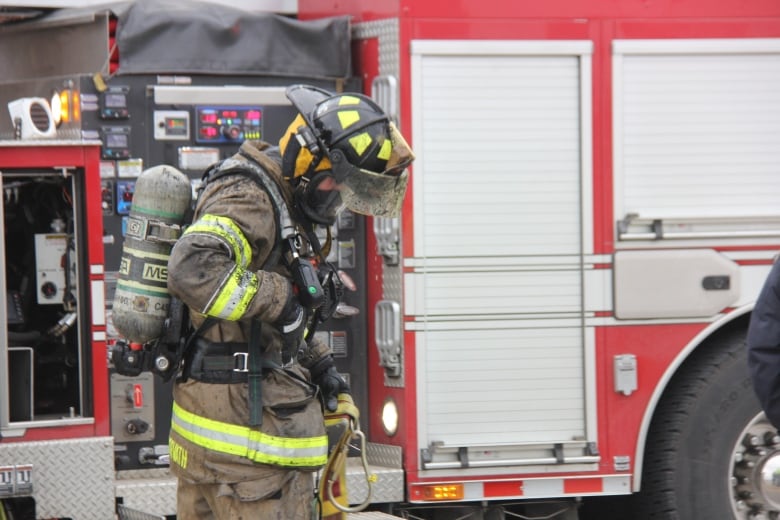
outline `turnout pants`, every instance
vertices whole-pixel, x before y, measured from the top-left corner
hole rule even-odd
[[[279,490],[256,481],[230,485],[222,484],[196,484],[180,478],[178,482],[177,497],[177,520],[249,520],[254,519],[307,520],[311,518],[314,497],[313,480],[311,472],[289,471],[289,477]]]

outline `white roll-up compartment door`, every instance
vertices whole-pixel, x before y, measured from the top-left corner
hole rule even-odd
[[[613,43],[613,115],[615,190],[615,219],[621,222],[618,239],[645,238],[683,238],[761,236],[773,233],[780,235],[780,86],[780,39],[733,39],[729,40],[618,40]]]
[[[593,387],[587,376],[591,343],[582,322],[582,259],[592,245],[590,107],[590,42],[510,41],[425,41],[412,41],[412,117],[415,160],[413,178],[414,258],[405,258],[405,266],[413,268],[405,277],[405,315],[414,319],[406,327],[418,331],[417,352],[418,421],[420,448],[555,443],[595,438],[595,411],[587,408],[586,395]]]

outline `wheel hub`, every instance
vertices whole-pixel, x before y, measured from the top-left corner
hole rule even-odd
[[[735,520],[780,520],[780,439],[775,428],[767,421],[763,413],[754,418],[745,429],[734,449],[731,476],[732,504]]]

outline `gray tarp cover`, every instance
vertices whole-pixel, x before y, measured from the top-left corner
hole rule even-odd
[[[157,73],[216,74],[239,74],[289,76],[317,78],[345,78],[351,76],[350,57],[350,30],[348,17],[335,17],[309,21],[302,21],[270,13],[254,13],[223,5],[191,0],[138,0],[131,2],[121,2],[110,7],[118,19],[116,34],[119,53],[119,74]]]

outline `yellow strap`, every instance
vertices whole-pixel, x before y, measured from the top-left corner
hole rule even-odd
[[[333,412],[325,411],[326,426],[327,426],[329,418],[333,417],[338,421],[342,416],[347,415],[356,423],[359,421],[359,410],[355,404],[350,394],[346,393],[340,393],[337,397],[337,409]]]
[[[358,426],[359,411],[350,395],[346,394],[339,394],[337,411],[325,415],[325,428],[339,426],[343,429],[342,435],[332,450],[321,476],[318,487],[321,504],[321,520],[346,520],[348,513],[361,512],[371,503],[372,486],[376,479],[376,475],[370,474],[366,454],[366,441],[365,436]],[[368,494],[362,502],[353,507],[349,507],[347,487],[346,464],[351,440],[357,440],[366,479]]]
[[[321,501],[320,520],[346,520],[349,505],[347,497],[346,476],[346,455],[349,447],[348,443],[352,435],[349,417],[331,415],[325,420],[326,428],[342,425],[343,433],[332,450],[319,482],[318,489]]]

